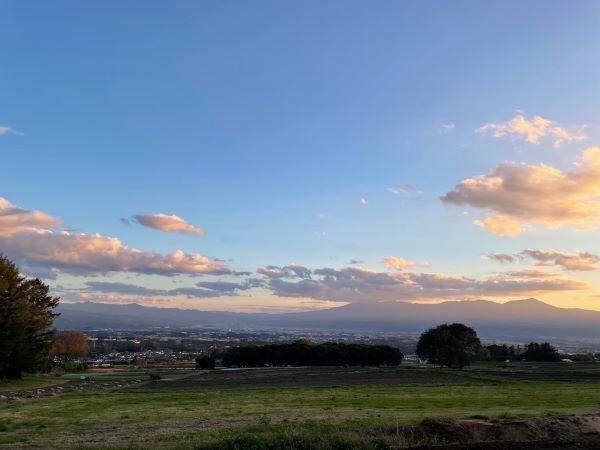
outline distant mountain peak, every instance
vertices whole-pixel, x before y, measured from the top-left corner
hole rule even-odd
[[[242,327],[265,328],[284,328],[288,327],[313,329],[380,330],[399,332],[420,332],[437,324],[459,322],[471,326],[484,335],[527,336],[529,340],[541,336],[592,337],[600,340],[600,311],[556,307],[534,298],[526,298],[501,303],[488,300],[460,301],[448,301],[437,304],[424,304],[403,302],[357,303],[335,308],[314,311],[290,313],[238,313],[222,311],[204,311],[149,307],[137,304],[116,305],[89,302],[73,304],[61,303],[58,308],[61,313],[54,325],[60,329],[145,329],[166,327],[175,328],[201,327],[238,328]]]
[[[557,308],[536,298],[526,298],[528,299],[523,299],[511,300],[504,303],[504,305],[523,306],[528,306],[532,307],[532,306],[552,308]]]

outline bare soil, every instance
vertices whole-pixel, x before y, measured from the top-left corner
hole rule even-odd
[[[143,388],[173,391],[182,391],[201,389],[226,389],[253,388],[257,389],[272,388],[359,386],[369,385],[373,386],[382,385],[386,386],[408,384],[430,385],[437,384],[465,384],[473,381],[462,374],[457,373],[383,368],[369,368],[361,367],[357,368],[329,367],[311,367],[309,368],[268,368],[252,369],[204,371],[179,380],[155,381],[149,384],[144,384]]]
[[[574,415],[497,421],[473,420],[427,419],[413,429],[413,433],[429,437],[434,436],[445,444],[438,447],[450,450],[485,449],[499,450],[504,449],[579,449],[583,448],[600,449],[600,414],[588,414],[586,415]]]

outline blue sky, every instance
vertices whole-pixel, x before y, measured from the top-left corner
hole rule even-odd
[[[486,173],[502,162],[545,164],[567,171],[580,159],[584,149],[598,144],[599,103],[600,6],[597,2],[359,1],[250,2],[213,0],[160,2],[5,2],[0,20],[1,90],[0,126],[11,129],[0,136],[3,172],[0,195],[18,209],[42,211],[62,221],[57,230],[117,237],[130,247],[169,255],[177,250],[225,260],[231,271],[252,271],[268,265],[300,264],[309,268],[346,268],[351,260],[361,260],[360,266],[384,273],[383,257],[394,256],[429,265],[419,271],[479,279],[508,267],[480,257],[492,253],[516,254],[526,249],[553,249],[565,253],[600,253],[597,232],[576,230],[567,222],[556,228],[535,220],[519,235],[498,236],[471,222],[484,219],[490,208],[448,206],[439,199],[463,180]],[[521,113],[529,122],[538,115],[574,135],[585,134],[585,139],[568,141],[555,148],[549,136],[534,144],[515,134],[501,139],[475,130],[489,123],[505,123]],[[160,213],[173,214],[206,231],[206,236],[163,232],[119,219]],[[89,279],[126,280],[135,272],[128,269],[82,275],[55,273],[53,282],[67,299]],[[295,298],[344,301],[344,293],[327,291],[310,296],[281,296],[269,285],[252,293],[255,304],[296,308]],[[557,304],[596,307],[593,287],[562,292],[540,291],[540,298]],[[168,286],[176,282],[192,284],[202,277],[224,278],[219,274],[134,275],[137,285]],[[0,249],[24,265],[45,265],[62,272],[44,257],[44,263],[0,240]],[[185,298],[186,307],[236,309],[236,298],[216,300]],[[553,273],[592,283],[593,270],[564,274],[560,264]],[[388,188],[411,185],[412,191],[394,196]],[[521,295],[509,291],[497,301]]]

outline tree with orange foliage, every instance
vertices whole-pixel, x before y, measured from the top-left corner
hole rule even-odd
[[[88,354],[88,347],[87,336],[83,333],[79,331],[72,331],[65,334],[56,335],[52,355],[59,358],[65,363],[70,360],[83,357]]]

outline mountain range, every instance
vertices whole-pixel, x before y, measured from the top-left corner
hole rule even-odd
[[[485,300],[467,301],[449,301],[437,304],[422,304],[394,302],[365,304],[351,304],[340,307],[316,311],[289,313],[242,313],[206,311],[148,307],[133,303],[120,305],[86,302],[60,305],[58,309],[61,314],[55,322],[56,327],[62,329],[139,329],[147,329],[160,327],[181,328],[207,327],[228,328],[300,328],[403,332],[419,332],[440,323],[462,322],[474,327],[481,335],[543,337],[600,338],[600,311],[555,307],[536,299],[511,300],[503,304]]]

